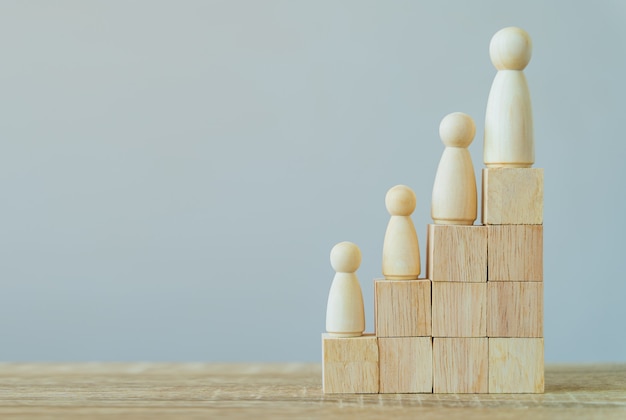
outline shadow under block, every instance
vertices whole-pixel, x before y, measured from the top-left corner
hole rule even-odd
[[[487,226],[439,225],[429,223],[427,233],[427,276],[431,281],[468,282],[487,282]]]
[[[488,393],[488,338],[433,338],[433,387],[434,393]]]
[[[432,331],[433,337],[487,337],[487,283],[434,282],[432,282]]]
[[[486,225],[529,224],[543,224],[543,218],[544,172],[542,168],[485,168],[482,172],[482,223]]]
[[[392,280],[376,279],[375,284],[375,328],[377,337],[406,337],[431,336],[431,280]]]
[[[378,338],[380,361],[380,393],[432,393],[433,385],[432,337],[401,337],[397,338]]]
[[[489,393],[544,393],[544,338],[489,338]]]
[[[324,393],[379,393],[379,358],[377,338],[373,335],[364,335],[359,337],[339,338],[332,337],[328,334],[322,334],[323,360],[322,380]]]
[[[488,282],[487,337],[543,337],[543,282]]]
[[[488,281],[543,281],[543,225],[501,225],[499,226],[488,226]]]

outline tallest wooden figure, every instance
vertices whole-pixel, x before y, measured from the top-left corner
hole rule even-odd
[[[488,168],[501,167],[521,168],[531,167],[534,162],[534,145],[532,111],[529,91],[526,79],[523,71],[531,59],[532,45],[530,37],[524,30],[514,27],[508,27],[497,32],[493,37],[490,44],[490,59],[498,71],[491,88],[486,109],[484,136],[484,163]]]

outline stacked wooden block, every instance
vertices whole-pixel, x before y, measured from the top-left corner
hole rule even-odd
[[[439,225],[431,223],[428,227],[427,246],[427,274],[432,283],[433,373],[433,391],[443,393],[488,393],[488,383],[487,296],[488,231],[486,226]]]
[[[489,360],[489,383],[488,388],[490,393],[538,393],[544,391],[543,286],[543,169],[533,168],[483,168],[482,220],[487,230],[487,255],[488,259],[487,286],[487,329]]]
[[[434,393],[530,393],[543,392],[544,383],[543,372],[543,170],[534,168],[488,168],[483,170],[483,226],[428,225],[427,272],[432,284],[433,387]]]
[[[426,279],[412,280],[398,280],[376,279],[375,284],[375,326],[378,339],[380,372],[380,393],[415,393],[432,392],[433,379],[432,348],[431,281]]]
[[[487,168],[483,170],[482,209],[482,225],[429,225],[427,233],[427,279],[409,280],[375,279],[375,335],[346,338],[323,337],[324,391],[331,393],[541,393],[544,388],[543,298],[543,170],[535,168]]]

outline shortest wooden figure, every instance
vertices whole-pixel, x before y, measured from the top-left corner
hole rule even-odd
[[[329,335],[337,337],[354,337],[361,336],[365,328],[364,306],[362,292],[356,273],[361,263],[361,252],[356,244],[349,242],[341,242],[334,246],[330,254],[331,265],[336,272],[329,293],[326,318],[326,329]]]
[[[328,296],[328,305],[326,309],[326,331],[331,335],[337,337],[359,337],[365,330],[365,311],[363,307],[363,295],[356,272],[361,264],[361,249],[351,242],[339,242],[330,252],[330,263],[336,271]]]

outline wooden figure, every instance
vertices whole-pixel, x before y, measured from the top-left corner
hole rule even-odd
[[[383,245],[382,272],[385,278],[390,280],[407,279],[417,279],[421,270],[419,244],[415,228],[411,216],[416,206],[416,196],[412,189],[403,185],[398,185],[393,187],[387,192],[385,200],[386,207],[391,216],[386,231]]]
[[[472,225],[477,218],[477,193],[474,169],[468,147],[473,140],[475,133],[475,124],[470,116],[463,113],[458,112],[447,115],[441,122],[439,130],[441,139],[446,147],[441,158],[437,171],[432,192],[431,216],[435,224]]]
[[[334,246],[330,255],[331,264],[336,272],[330,289],[327,306],[326,325],[327,332],[332,336],[339,337],[348,337],[361,336],[365,328],[364,306],[361,288],[357,277],[355,273],[361,262],[361,252],[357,245],[350,242],[341,242]]]
[[[488,168],[501,167],[523,168],[531,167],[535,160],[534,151],[533,124],[530,96],[526,78],[523,71],[531,59],[532,45],[530,37],[524,30],[514,27],[508,27],[497,32],[492,38],[489,49],[491,61],[498,71],[494,79],[490,92],[486,109],[484,137],[484,163]]]

